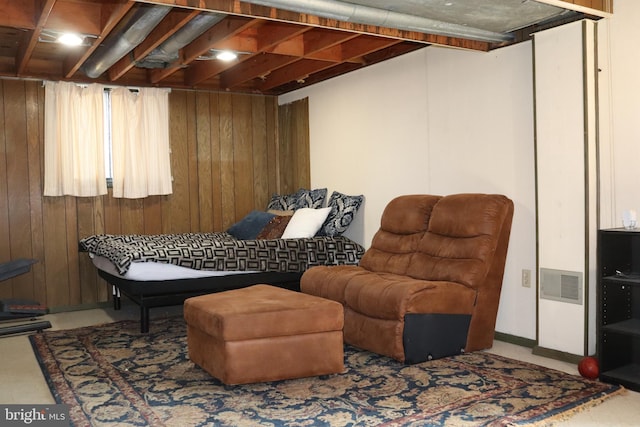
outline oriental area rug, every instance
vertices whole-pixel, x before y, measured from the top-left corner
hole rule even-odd
[[[125,321],[70,330],[50,331],[30,336],[34,351],[57,403],[69,405],[71,422],[75,426],[376,426],[493,426],[548,425],[625,390],[620,387],[589,380],[557,371],[483,352],[476,352],[413,365],[404,365],[386,357],[345,345],[345,372],[341,374],[249,385],[225,386],[188,360],[185,324],[181,317],[154,320],[149,334],[140,333],[138,321]]]

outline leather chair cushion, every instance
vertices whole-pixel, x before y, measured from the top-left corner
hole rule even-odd
[[[385,272],[399,274],[406,274],[411,261],[412,256],[415,252],[428,227],[432,211],[441,197],[429,195],[410,195],[392,200],[385,209],[382,216],[380,229],[374,236],[370,247],[365,253],[361,260],[360,265],[366,269],[376,272]]]
[[[411,262],[413,256],[424,234],[423,232],[415,234],[405,235],[397,235],[384,230],[379,230],[375,235],[372,242],[372,246],[365,252],[360,262],[360,266],[372,272],[387,272],[401,275],[406,274]]]
[[[512,204],[506,197],[493,195],[484,195],[456,194],[443,197],[433,209],[428,228],[429,232],[448,236],[465,238],[483,235],[496,237],[499,233],[509,210],[505,207]]]
[[[410,195],[396,198],[389,202],[382,214],[380,228],[389,232],[402,235],[412,234],[426,231],[429,225],[431,214],[433,209],[436,204],[442,197],[433,195]]]
[[[483,235],[466,238],[459,238],[427,233],[412,258],[411,263],[407,271],[407,275],[418,279],[455,282],[476,289],[485,281],[490,263],[484,261],[489,257],[496,243],[496,239]]]
[[[505,207],[506,199],[501,197],[470,197],[464,194],[443,197],[433,209],[428,230],[422,238],[407,270],[407,274],[411,277],[428,280],[442,280],[456,282],[476,289],[485,282],[497,246],[501,228],[508,211]]]
[[[355,312],[373,318],[403,321],[406,313],[432,313],[469,314],[473,312],[476,295],[476,291],[468,287],[453,282],[420,280],[405,276],[386,273],[371,273],[352,277],[345,291],[345,305]]]
[[[369,274],[369,271],[361,267],[352,265],[337,265],[335,266],[317,266],[306,271],[300,282],[300,288],[301,292],[339,302],[344,305],[345,304],[344,293],[348,284],[353,277],[358,275]]]

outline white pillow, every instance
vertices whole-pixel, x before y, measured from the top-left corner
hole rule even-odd
[[[331,207],[317,209],[309,208],[301,208],[296,210],[290,220],[281,238],[305,238],[315,236],[322,226],[332,208]]]

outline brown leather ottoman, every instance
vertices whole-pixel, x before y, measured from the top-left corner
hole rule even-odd
[[[188,358],[225,384],[239,384],[279,380],[338,373],[344,371],[343,335],[342,331],[344,321],[342,304],[319,297],[262,284],[244,288],[190,298],[184,302],[184,317],[187,325]]]

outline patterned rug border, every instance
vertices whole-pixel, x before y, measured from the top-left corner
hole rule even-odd
[[[29,336],[30,343],[48,386],[56,402],[70,405],[70,414],[75,426],[93,425],[78,398],[77,394],[66,379],[47,341],[48,336],[64,334],[74,337],[85,336],[101,329],[118,327],[122,330],[131,330],[131,337],[145,337],[138,333],[140,323],[136,320],[124,320],[119,321],[63,330],[44,331],[39,334]],[[627,391],[624,387],[595,381],[589,383],[598,390],[589,393],[585,391],[583,396],[558,406],[547,404],[508,416],[504,416],[487,423],[476,424],[472,423],[465,425],[508,426],[517,426],[536,427],[551,426],[571,418],[578,413],[591,408],[615,396],[623,394]],[[136,423],[133,425],[168,425],[156,413],[153,406],[147,403],[146,397],[141,395],[98,351],[91,351],[85,347],[93,360],[103,361],[99,366],[107,371],[106,379],[113,381],[118,388],[129,399],[135,396],[135,408],[141,412],[142,418],[147,424]],[[528,369],[542,372],[546,375],[566,376],[588,382],[582,378],[550,368],[489,353],[480,352],[471,354],[483,354],[507,364],[518,365]],[[387,420],[382,423],[369,425],[402,426],[407,425],[437,426],[450,424],[433,423],[421,424],[420,420],[427,420],[422,412],[413,415]],[[171,322],[183,322],[181,316],[172,316],[155,320],[155,334],[162,333],[157,331],[158,325],[164,323],[167,328],[171,327]],[[274,420],[273,425],[304,425],[295,423],[289,424],[280,420]],[[464,364],[464,355],[449,358],[452,362],[459,360]],[[523,420],[523,414],[537,411],[539,415],[532,415]],[[391,359],[375,355],[392,363]],[[404,367],[416,366],[397,364]],[[219,383],[220,387],[229,388]],[[360,350],[356,352],[369,353]],[[550,406],[548,410],[540,411]]]
[[[626,394],[628,392],[624,387],[620,386],[618,388],[607,394],[602,396],[596,397],[588,401],[582,403],[573,408],[567,410],[561,413],[544,418],[544,419],[532,421],[525,424],[516,424],[520,427],[550,427],[558,423],[569,420],[574,416],[578,414],[594,407],[615,396]]]

